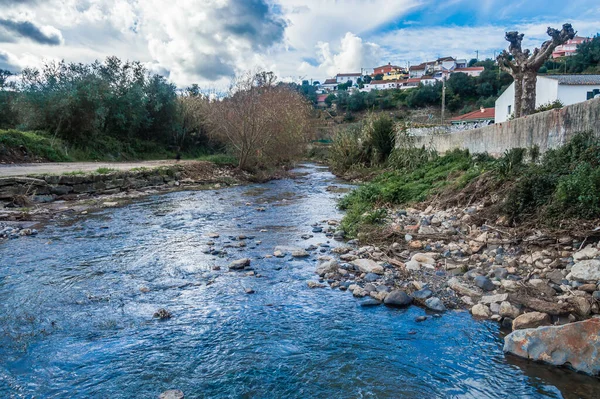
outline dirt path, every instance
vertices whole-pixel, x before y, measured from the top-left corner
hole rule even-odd
[[[142,167],[151,168],[168,165],[172,165],[176,162],[173,160],[162,160],[160,161],[121,162],[80,162],[58,163],[42,163],[20,164],[0,164],[0,177],[21,176],[47,174],[60,174],[77,171],[86,172],[91,172],[95,171],[99,168],[108,168],[120,170],[128,170]],[[181,161],[181,163],[189,162],[191,161]]]

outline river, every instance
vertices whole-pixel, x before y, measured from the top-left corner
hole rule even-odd
[[[305,241],[299,236],[311,233],[313,223],[342,216],[334,205],[341,194],[325,190],[330,185],[344,186],[325,168],[309,164],[299,167],[297,178],[209,191],[179,192],[148,197],[119,208],[110,208],[47,225],[37,236],[0,242],[0,398],[156,398],[163,390],[179,388],[190,398],[574,398],[600,397],[599,380],[565,370],[505,357],[502,352],[503,336],[497,323],[473,320],[467,311],[452,311],[418,324],[415,318],[426,313],[423,309],[362,308],[350,293],[328,289],[309,289],[305,281],[313,279],[318,251],[306,259],[264,258],[277,245],[309,246],[328,242],[323,233]],[[250,257],[257,277],[227,270],[230,260]],[[206,254],[208,240],[229,253],[223,257]],[[158,308],[167,308],[174,316],[164,321],[152,317]],[[238,247],[239,241],[228,238],[246,234],[245,247]],[[218,233],[221,237],[209,240],[208,233]],[[332,240],[330,246],[342,245]]]

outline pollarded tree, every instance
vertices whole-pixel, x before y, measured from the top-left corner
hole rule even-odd
[[[576,33],[570,24],[564,24],[561,31],[549,27],[547,33],[551,38],[543,43],[541,48],[535,48],[532,54],[528,49],[522,50],[522,42],[524,35],[515,31],[506,33],[505,38],[510,44],[508,53],[505,49],[497,58],[499,65],[513,76],[515,85],[515,93],[514,116],[519,117],[529,115],[535,110],[537,74],[540,68],[550,56],[556,47],[563,44],[574,37]]]

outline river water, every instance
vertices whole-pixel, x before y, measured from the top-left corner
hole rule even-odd
[[[259,259],[279,245],[307,246],[328,241],[321,233],[306,241],[299,237],[312,231],[312,223],[341,216],[335,205],[340,195],[325,189],[331,185],[344,186],[323,167],[303,164],[296,179],[210,191],[182,192],[152,196],[117,209],[109,209],[46,227],[39,235],[0,243],[0,398],[156,398],[164,389],[182,389],[188,398],[582,398],[600,397],[600,381],[565,370],[508,358],[502,352],[503,336],[497,323],[473,320],[467,312],[451,312],[418,324],[414,318],[426,313],[423,309],[362,308],[349,293],[327,289],[308,289],[306,281],[313,278],[317,253],[304,260],[285,258]],[[208,240],[213,240],[219,249],[240,243],[228,237],[242,235],[255,237],[245,240],[248,246],[226,248],[227,257],[205,254]],[[249,256],[258,277],[226,270],[231,260]],[[163,321],[151,317],[158,308],[167,308],[174,316]],[[207,239],[207,233],[220,233],[218,239]]]

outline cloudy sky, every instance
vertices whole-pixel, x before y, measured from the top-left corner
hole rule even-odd
[[[260,67],[273,71],[281,78],[296,80],[313,78],[321,80],[340,72],[355,72],[390,62],[402,65],[417,63],[441,56],[474,58],[478,50],[480,58],[491,57],[506,46],[503,36],[506,30],[518,30],[525,33],[527,45],[537,46],[544,40],[547,26],[559,27],[565,22],[571,22],[580,35],[589,36],[600,32],[600,2],[596,0],[435,0],[107,0],[0,0],[0,68],[18,71],[25,66],[39,66],[49,60],[88,62],[111,55],[144,62],[150,70],[164,74],[181,87],[196,82],[205,87],[222,87],[237,72]]]

